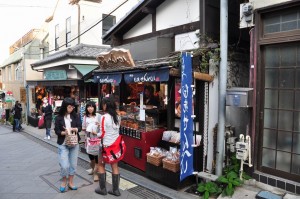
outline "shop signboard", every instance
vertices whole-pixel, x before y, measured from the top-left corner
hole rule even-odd
[[[180,145],[180,181],[193,174],[194,170],[193,165],[193,117],[192,119],[193,109],[192,103],[193,93],[191,86],[193,82],[192,75],[192,58],[190,53],[184,52],[181,57],[182,61],[181,70],[181,119],[180,138],[181,136]]]
[[[124,74],[124,78],[126,83],[130,83],[147,82],[161,82],[168,81],[169,79],[169,69],[167,68],[163,68],[165,69],[161,69],[142,71],[137,71],[129,72]]]
[[[103,52],[99,54],[96,58],[99,64],[100,68],[104,69],[108,68],[121,67],[132,67],[134,66],[134,62],[130,53],[129,50],[123,49],[112,49],[111,51],[107,52]]]
[[[67,78],[67,74],[65,70],[46,70],[44,73],[44,79],[47,80],[66,80]]]
[[[120,83],[122,78],[122,74],[121,73],[119,74],[108,74],[98,73],[100,74],[95,74],[94,77],[94,82],[97,83],[104,83],[102,84],[106,83],[110,83],[115,85]]]

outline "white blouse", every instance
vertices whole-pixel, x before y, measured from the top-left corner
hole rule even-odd
[[[92,129],[97,128],[96,123],[97,122],[99,122],[100,124],[101,120],[101,115],[97,113],[96,112],[96,116],[88,117],[84,116],[82,125],[82,129],[84,129],[86,133],[88,133],[92,131]],[[92,134],[91,136],[93,137]]]
[[[119,135],[120,121],[120,117],[118,117],[119,123],[118,125],[115,124],[113,120],[113,117],[109,114],[107,113],[102,116],[100,126],[99,133],[97,134],[100,138],[102,134],[102,119],[104,116],[104,128],[105,134],[103,140],[103,144],[107,146],[109,146],[114,143],[116,139],[117,139]]]

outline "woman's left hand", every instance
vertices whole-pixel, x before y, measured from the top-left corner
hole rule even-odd
[[[78,132],[78,128],[71,128],[71,132],[72,131],[77,133]]]

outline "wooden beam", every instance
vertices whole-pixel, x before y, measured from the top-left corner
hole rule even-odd
[[[208,82],[212,82],[214,79],[214,77],[210,75],[205,73],[196,72],[192,73],[194,74],[194,79],[200,80]]]
[[[208,74],[204,73],[197,72],[193,72],[194,78],[195,79],[204,81],[208,82],[212,82],[214,79],[214,77]],[[170,76],[179,77],[181,76],[181,71],[179,69],[171,68],[170,71]]]

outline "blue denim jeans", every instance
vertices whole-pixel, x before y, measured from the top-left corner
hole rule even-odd
[[[46,136],[50,136],[51,138],[51,133],[50,135],[51,129],[50,128],[46,128]]]
[[[61,178],[62,177],[66,177],[70,175],[74,175],[76,171],[77,166],[77,162],[79,150],[79,144],[77,144],[77,145],[73,147],[69,147],[65,145],[58,145],[59,164],[61,168],[60,171]]]
[[[15,130],[19,130],[18,131],[21,129],[20,126],[20,120],[18,119],[14,119],[15,126]]]

